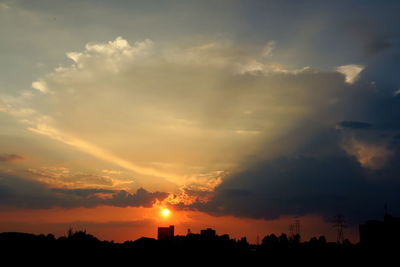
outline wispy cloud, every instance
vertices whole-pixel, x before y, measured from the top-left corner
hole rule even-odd
[[[44,123],[39,124],[35,127],[29,127],[28,129],[33,132],[47,136],[53,139],[72,146],[82,151],[102,160],[108,161],[128,170],[141,174],[160,177],[167,179],[173,182],[177,182],[180,177],[166,173],[160,172],[156,170],[149,168],[145,168],[137,165],[131,162],[114,155],[97,146],[91,144],[78,138],[69,135],[61,132],[51,126]]]

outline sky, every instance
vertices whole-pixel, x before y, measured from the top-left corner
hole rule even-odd
[[[345,237],[358,242],[358,224],[370,219],[382,219],[385,204],[392,215],[400,215],[400,121],[400,35],[398,13],[399,1],[267,1],[188,1],[0,0],[0,200],[0,231],[65,234],[69,227],[84,229],[102,239],[119,241],[133,240],[142,236],[156,237],[157,227],[174,224],[178,234],[210,227],[236,238],[247,236],[251,242],[267,234],[288,232],[290,224],[299,219],[303,238],[324,235],[335,241],[334,216],[342,213],[346,219]],[[161,212],[166,207],[172,212],[164,217]]]

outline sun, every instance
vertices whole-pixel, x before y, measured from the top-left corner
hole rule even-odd
[[[162,216],[164,217],[168,217],[171,213],[171,211],[169,209],[165,208],[163,208],[161,212]]]

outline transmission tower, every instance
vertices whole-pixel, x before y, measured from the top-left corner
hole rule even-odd
[[[292,240],[294,240],[295,236],[301,237],[300,236],[300,220],[295,218],[294,223],[289,225],[289,238]]]
[[[294,237],[294,226],[295,225],[291,224],[289,226],[289,238],[292,240]]]
[[[334,217],[335,221],[334,227],[337,228],[337,243],[343,243],[344,239],[344,228],[346,228],[346,223],[345,218],[342,214],[338,214]]]
[[[300,237],[300,221],[299,219],[295,219],[294,229],[294,233],[295,235],[299,235]]]

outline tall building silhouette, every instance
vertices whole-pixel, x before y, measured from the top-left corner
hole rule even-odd
[[[174,225],[170,225],[169,227],[158,227],[158,240],[172,240],[174,236]]]
[[[390,215],[386,212],[383,221],[375,220],[371,220],[367,221],[359,226],[360,240],[360,244],[364,246],[372,246],[377,247],[398,245],[400,238],[400,218],[395,217]]]

